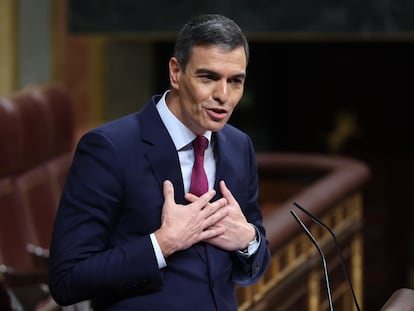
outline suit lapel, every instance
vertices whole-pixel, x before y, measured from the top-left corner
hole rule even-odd
[[[167,179],[171,181],[174,185],[175,197],[176,202],[181,204],[185,203],[183,197],[184,193],[184,189],[178,155],[175,146],[156,109],[156,102],[160,99],[156,98],[153,98],[150,103],[145,106],[139,116],[142,127],[142,140],[144,141],[146,148],[146,155],[148,160],[151,165],[153,173],[158,179],[161,189],[163,181]]]
[[[236,167],[232,158],[234,157],[228,147],[225,147],[230,145],[226,143],[227,138],[225,134],[221,131],[214,134],[215,135],[216,145],[215,149],[216,157],[216,169],[215,188],[217,192],[216,199],[222,196],[221,195],[220,189],[218,184],[220,180],[224,180],[227,186],[230,190],[234,189],[237,184],[237,173],[240,168]]]
[[[158,180],[162,192],[162,184],[164,180],[168,179],[174,184],[175,202],[181,204],[189,204],[184,198],[184,188],[178,155],[174,144],[157,111],[155,106],[159,99],[160,98],[153,98],[150,103],[143,108],[139,116],[140,121],[142,125],[142,137],[146,150],[146,155],[154,174]],[[195,252],[201,257],[203,261],[206,261],[205,251],[201,246],[201,244],[196,244],[188,250]]]

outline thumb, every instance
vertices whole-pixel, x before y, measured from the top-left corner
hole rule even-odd
[[[163,183],[163,189],[164,201],[168,203],[174,203],[174,189],[173,185],[170,180],[165,180]]]
[[[227,187],[223,179],[222,181],[221,179],[220,184],[220,190],[224,198],[230,203],[234,203],[235,202],[235,198],[233,196],[231,192]]]

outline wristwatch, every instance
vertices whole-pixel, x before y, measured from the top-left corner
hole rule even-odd
[[[242,253],[247,255],[250,254],[252,252],[252,248],[254,245],[254,244],[258,242],[258,236],[256,228],[255,231],[255,235],[254,239],[250,241],[245,249],[239,251],[242,252]]]

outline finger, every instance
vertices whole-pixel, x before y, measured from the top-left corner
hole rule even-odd
[[[191,193],[186,193],[185,195],[185,199],[190,202],[195,202],[199,197]]]
[[[222,221],[225,217],[229,215],[229,210],[225,208],[221,208],[226,206],[226,201],[223,197],[219,202],[217,201],[213,203],[208,204],[202,211],[201,209],[202,217],[204,220],[203,227],[205,228],[203,229],[208,228]]]
[[[174,203],[174,189],[173,185],[170,180],[165,180],[163,184],[163,189],[164,201],[169,204]]]
[[[185,196],[186,200],[190,202],[191,203],[195,203],[196,201],[198,206],[199,204],[200,208],[202,208],[209,203],[210,200],[214,197],[216,193],[214,189],[212,189],[203,194],[202,196],[198,197],[195,195],[191,193],[186,193]]]
[[[203,231],[200,236],[201,240],[206,241],[207,241],[220,235],[225,233],[226,229],[225,226],[217,225],[214,225],[210,226]]]
[[[218,212],[221,209],[227,205],[227,201],[225,198],[221,198],[211,203],[208,203],[205,207],[204,209],[205,217],[208,217],[213,214]],[[224,214],[223,216],[225,216]]]
[[[229,204],[233,204],[237,202],[236,201],[231,192],[227,187],[224,181],[225,180],[221,180],[219,184],[220,186],[220,190],[223,196],[227,200]]]

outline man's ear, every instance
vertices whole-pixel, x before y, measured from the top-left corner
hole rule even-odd
[[[179,76],[181,72],[181,69],[177,59],[174,57],[172,57],[169,62],[169,71],[170,81],[171,87],[175,89],[179,89],[179,85],[178,80],[179,82]]]

